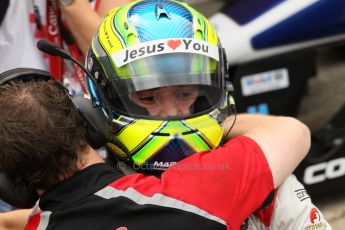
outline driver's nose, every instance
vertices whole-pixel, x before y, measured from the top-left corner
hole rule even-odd
[[[160,116],[165,117],[171,117],[181,115],[178,107],[173,100],[172,101],[170,97],[169,99],[164,99],[160,100],[159,105],[159,112]]]

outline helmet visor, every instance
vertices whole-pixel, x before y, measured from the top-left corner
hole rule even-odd
[[[110,102],[114,110],[136,117],[173,118],[178,118],[191,116],[202,113],[218,104],[223,93],[223,83],[222,62],[220,49],[217,47],[217,56],[206,55],[199,53],[189,53],[177,52],[148,56],[144,58],[139,58],[122,65],[116,69],[116,75],[112,75],[106,76],[110,83],[107,88],[108,94],[112,94]],[[131,56],[128,50],[124,55],[126,60]]]

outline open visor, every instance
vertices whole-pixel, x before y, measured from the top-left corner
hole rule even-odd
[[[106,93],[111,100],[109,101],[114,110],[136,117],[165,118],[178,118],[187,117],[202,113],[218,104],[223,94],[223,75],[224,67],[221,63],[223,62],[221,53],[218,48],[218,57],[212,57],[197,53],[167,53],[158,55],[154,55],[134,60],[116,69],[116,76],[108,74],[107,79],[109,80],[106,89]]]

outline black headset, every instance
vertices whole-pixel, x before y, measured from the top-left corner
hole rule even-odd
[[[109,142],[113,142],[113,138],[111,136],[111,126],[105,116],[97,105],[96,105],[89,99],[83,95],[70,96],[67,89],[59,82],[52,77],[49,72],[32,68],[17,68],[1,73],[0,76],[0,85],[8,84],[13,81],[21,81],[26,82],[40,80],[46,81],[53,80],[57,82],[70,98],[81,116],[87,121],[86,136],[88,143],[94,148],[99,148]],[[8,175],[0,172],[0,199],[18,208],[32,208],[38,199],[38,194],[34,191],[29,191],[22,185],[14,183]]]

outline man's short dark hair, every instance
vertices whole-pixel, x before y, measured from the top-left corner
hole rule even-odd
[[[62,179],[77,171],[76,165],[77,155],[77,151],[84,151],[87,147],[85,136],[85,125],[83,120],[67,94],[56,82],[36,81],[25,82],[20,81],[0,86],[0,169],[18,182],[35,189],[49,189]]]

